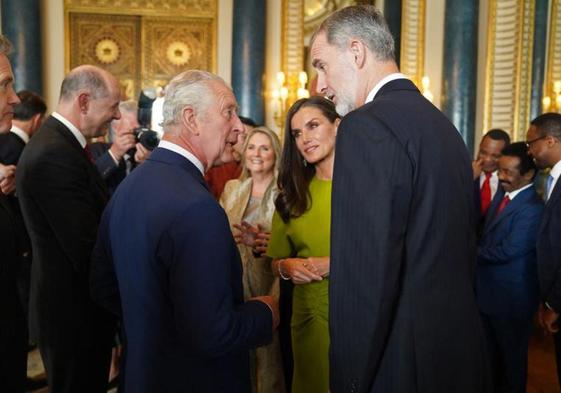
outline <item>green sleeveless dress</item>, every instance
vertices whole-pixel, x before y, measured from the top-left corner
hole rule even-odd
[[[329,342],[328,319],[328,279],[324,277],[323,281],[295,286],[293,294],[293,312],[291,326],[294,363],[294,369],[292,393],[324,393],[328,391],[329,385],[329,369],[328,356]],[[331,181],[320,180],[314,177],[310,184],[311,208],[301,216],[284,223],[276,211],[273,217],[271,236],[267,253],[271,258],[302,257],[322,257],[329,256],[330,244]]]

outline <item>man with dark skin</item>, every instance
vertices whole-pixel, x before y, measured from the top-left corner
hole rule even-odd
[[[546,202],[537,242],[537,261],[541,298],[541,303],[538,315],[540,323],[547,333],[553,334],[556,352],[558,378],[561,385],[561,335],[559,331],[558,321],[561,310],[561,243],[558,238],[561,231],[561,186],[558,180],[561,173],[561,115],[556,113],[545,113],[533,120],[527,132],[526,141],[528,152],[533,158],[537,167],[542,169],[551,168],[546,183],[544,198]]]

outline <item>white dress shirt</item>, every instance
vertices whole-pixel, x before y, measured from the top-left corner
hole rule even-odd
[[[13,124],[10,131],[16,135],[23,140],[26,145],[29,141],[29,135],[24,131],[18,127],[14,125]]]
[[[87,143],[86,139],[84,136],[75,125],[70,122],[70,121],[60,114],[56,112],[52,112],[52,116],[58,120],[66,126],[76,138],[82,147],[83,148],[85,148]]]
[[[491,176],[489,180],[490,187],[491,191],[491,200],[493,199],[498,189],[499,183],[498,175],[498,171],[494,171]],[[481,190],[481,189],[486,178],[486,174],[482,171],[480,175],[479,189]]]
[[[180,146],[171,142],[162,139],[159,143],[158,147],[166,149],[174,152],[181,155],[187,159],[196,166],[204,177],[204,168],[201,162],[197,157],[187,150]]]
[[[511,202],[520,192],[521,192],[533,186],[533,183],[530,183],[523,187],[511,192],[507,192],[506,191],[505,196],[508,196]]]
[[[370,92],[367,97],[365,103],[365,104],[371,102],[380,89],[386,84],[394,80],[401,79],[408,79],[404,74],[400,73],[393,73],[388,75],[379,81]]]

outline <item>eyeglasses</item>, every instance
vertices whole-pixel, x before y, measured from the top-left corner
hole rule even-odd
[[[532,144],[538,141],[547,137],[547,134],[546,136],[542,136],[534,139],[532,140],[526,141],[525,143],[528,149],[529,148],[530,148]]]

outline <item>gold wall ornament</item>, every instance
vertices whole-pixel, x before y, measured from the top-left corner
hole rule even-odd
[[[65,0],[65,15],[66,19],[65,32],[66,39],[65,64],[66,72],[80,64],[93,64],[108,70],[118,78],[122,86],[123,98],[137,98],[141,88],[163,86],[174,76],[187,68],[196,68],[216,72],[216,25],[218,0]]]
[[[69,33],[69,62],[67,71],[81,64],[92,64],[105,69],[117,76],[121,80],[129,80],[127,91],[135,91],[138,87],[138,82],[140,78],[140,63],[136,57],[140,50],[140,19],[132,16],[95,14],[69,13],[70,24]]]
[[[402,5],[401,43],[400,64],[400,68],[401,72],[408,76],[420,89],[421,83],[424,72],[425,43],[425,24],[426,16],[425,12],[426,6],[426,0],[403,0]]]
[[[145,87],[154,85],[155,81],[167,80],[186,69],[197,69],[215,71],[215,58],[213,49],[215,40],[214,20],[207,18],[183,18],[161,17],[155,18],[147,17],[142,19],[143,47],[142,73]]]
[[[551,6],[547,55],[547,60],[544,87],[544,99],[542,102],[544,113],[550,110],[561,112],[561,24],[561,0],[551,0]]]
[[[97,43],[95,47],[95,53],[97,58],[101,63],[106,64],[111,64],[117,61],[119,57],[120,53],[120,49],[118,44],[114,40],[110,38],[101,38]]]
[[[214,17],[217,12],[217,0],[65,0],[65,8],[71,11],[78,11],[92,13],[113,13],[133,15],[185,15],[191,17]]]
[[[524,140],[529,121],[530,107],[533,46],[534,17],[535,9],[533,0],[491,0],[489,4],[489,26],[486,75],[486,84],[484,118],[484,128],[481,132],[494,128],[500,128],[510,133],[513,141]]]

